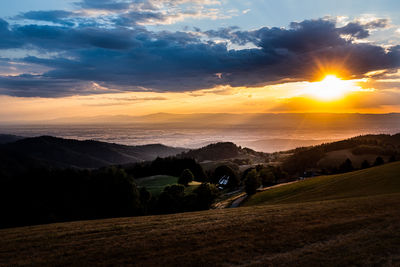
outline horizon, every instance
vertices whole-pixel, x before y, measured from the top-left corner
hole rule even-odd
[[[32,120],[15,120],[5,121],[7,120],[0,121],[0,123],[9,124],[18,124],[22,125],[26,124],[47,123],[51,123],[57,121],[61,123],[69,123],[68,120],[75,119],[84,119],[107,118],[116,118],[120,117],[133,118],[141,118],[158,115],[182,116],[199,115],[400,115],[400,112],[373,113],[353,112],[246,112],[248,113],[240,112],[218,112],[214,113],[210,112],[184,113],[157,112],[156,112],[154,113],[149,113],[141,115],[119,114],[108,115],[108,114],[97,115],[87,116],[79,116],[57,117],[40,119]],[[111,121],[108,123],[119,123]],[[103,121],[103,123],[107,124],[107,121]]]

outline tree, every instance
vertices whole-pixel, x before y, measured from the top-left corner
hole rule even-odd
[[[193,191],[196,195],[196,210],[204,210],[209,209],[211,205],[217,196],[218,196],[219,192],[215,185],[208,183],[203,183],[199,186]]]
[[[193,173],[188,169],[184,169],[186,170],[183,170],[178,180],[178,183],[184,185],[184,186],[188,186],[188,184],[194,180],[194,178]]]
[[[354,168],[350,159],[348,158],[339,166],[339,170],[342,172],[349,172],[353,170]]]
[[[231,188],[238,186],[240,181],[238,174],[229,166],[225,165],[220,165],[222,166],[217,167],[214,172],[212,178],[212,183],[217,184],[222,177],[225,176],[229,176],[228,187]]]
[[[382,157],[378,156],[375,161],[374,164],[374,166],[378,166],[384,164],[384,161]]]
[[[276,180],[276,178],[272,171],[270,169],[264,168],[259,171],[259,175],[263,186],[268,186],[274,184]]]
[[[172,185],[164,188],[163,192],[160,195],[158,199],[157,206],[159,212],[162,213],[172,213],[179,212],[183,211],[184,195],[184,186],[182,185]]]
[[[370,167],[370,163],[366,160],[364,160],[361,165],[361,168],[364,169],[365,169]]]
[[[245,190],[248,195],[252,195],[256,193],[257,188],[259,188],[261,184],[261,182],[256,170],[254,169],[247,174],[244,184],[245,182]]]
[[[139,189],[140,198],[140,202],[142,206],[143,212],[145,215],[147,212],[148,206],[150,201],[152,197],[151,193],[145,188],[147,187],[143,187]]]

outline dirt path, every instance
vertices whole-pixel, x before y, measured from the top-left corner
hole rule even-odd
[[[247,194],[245,193],[243,193],[235,198],[231,203],[229,207],[230,208],[234,208],[239,207],[242,202],[247,198]],[[286,185],[298,182],[297,180],[291,182],[283,183],[272,186],[259,189],[257,189],[257,192],[261,192],[275,188],[285,185]]]
[[[243,195],[232,202],[229,208],[235,208],[239,206],[247,197],[247,194],[245,194]]]

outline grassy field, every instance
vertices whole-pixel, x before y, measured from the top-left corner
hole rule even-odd
[[[176,184],[178,180],[178,177],[171,176],[165,175],[154,175],[156,176],[151,176],[142,178],[135,180],[135,181],[139,187],[146,187],[147,190],[152,193],[153,196],[156,196],[160,194],[164,188],[165,187],[169,185]]]
[[[385,194],[400,193],[400,162],[397,162],[376,167],[343,174],[316,177],[279,187],[256,194],[247,200],[244,206],[250,206],[262,204],[273,204],[294,203],[314,201],[328,200]]]
[[[135,180],[135,181],[139,187],[146,187],[147,190],[154,196],[158,196],[163,190],[166,186],[170,185],[177,184],[178,178],[178,177],[171,176],[165,175],[154,175],[156,176],[151,176],[142,178]],[[185,192],[188,193],[192,192],[197,186],[201,184],[201,183],[193,181],[194,182],[189,183],[189,187],[185,188]]]
[[[373,265],[400,266],[400,162],[343,175],[316,178],[261,193],[247,203],[251,207],[246,207],[169,215],[72,222],[0,230],[0,265],[32,265],[36,266],[51,265],[116,265],[131,264],[144,266],[153,265],[177,266],[232,265],[261,266],[326,266]]]

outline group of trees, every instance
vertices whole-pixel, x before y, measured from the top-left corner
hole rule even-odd
[[[138,188],[132,175],[127,172],[122,168],[113,166],[94,170],[82,169],[52,169],[44,167],[37,168],[31,167],[20,171],[0,173],[0,211],[2,215],[0,221],[0,227],[7,227],[75,220],[130,216],[200,210],[208,209],[218,194],[215,184],[203,183],[196,188],[185,193],[185,187],[192,181],[197,178],[189,168],[182,170],[179,180],[179,184],[166,187],[159,197],[155,197],[144,187]],[[180,159],[179,162],[190,163],[183,166],[193,165],[196,173],[205,174],[191,160],[185,161]]]
[[[156,175],[169,175],[179,177],[185,169],[189,169],[193,174],[196,181],[203,182],[207,182],[207,176],[204,171],[200,164],[195,160],[191,158],[168,157],[166,158],[157,158],[151,162],[144,162],[127,165],[121,167],[125,169],[127,173],[131,175],[136,178],[138,178]]]
[[[318,145],[318,146],[297,148],[290,151],[292,155],[285,159],[281,167],[290,175],[292,176],[303,173],[309,169],[318,168],[318,162],[328,153],[334,151],[349,149],[353,154],[358,156],[366,154],[372,154],[390,157],[392,159],[396,159],[397,155],[400,154],[400,134],[394,135],[372,135],[360,136],[336,142]],[[327,174],[340,172],[344,172],[345,170],[349,170],[350,167],[348,163],[338,166],[333,166],[329,168],[325,168],[324,172]]]
[[[339,167],[337,171],[334,171],[338,173],[343,173],[352,171],[356,169],[353,165],[352,161],[348,158],[339,166]],[[372,166],[368,160],[363,160],[360,167],[362,168],[360,169],[365,169],[370,167],[373,166],[377,166],[381,165],[385,163],[384,159],[381,156],[377,156]],[[395,156],[391,156],[389,159],[389,162],[392,162],[396,160]]]
[[[145,191],[139,191],[132,176],[128,175],[124,170],[114,167],[109,167],[96,170],[62,169],[32,169],[24,173],[3,177],[0,181],[0,207],[2,215],[0,222],[0,227],[62,221],[139,215],[144,213],[142,200],[146,199]]]
[[[243,173],[245,190],[247,194],[251,195],[255,193],[257,189],[261,186],[265,187],[270,186],[277,184],[279,179],[286,178],[288,173],[283,172],[280,167],[268,166],[259,165],[254,168],[250,168]]]
[[[190,193],[186,194],[184,186],[180,184],[167,186],[160,195],[157,202],[155,209],[157,213],[172,213],[189,211],[204,210],[209,209],[215,198],[218,196],[219,192],[215,185],[208,183],[203,183],[200,185]]]

